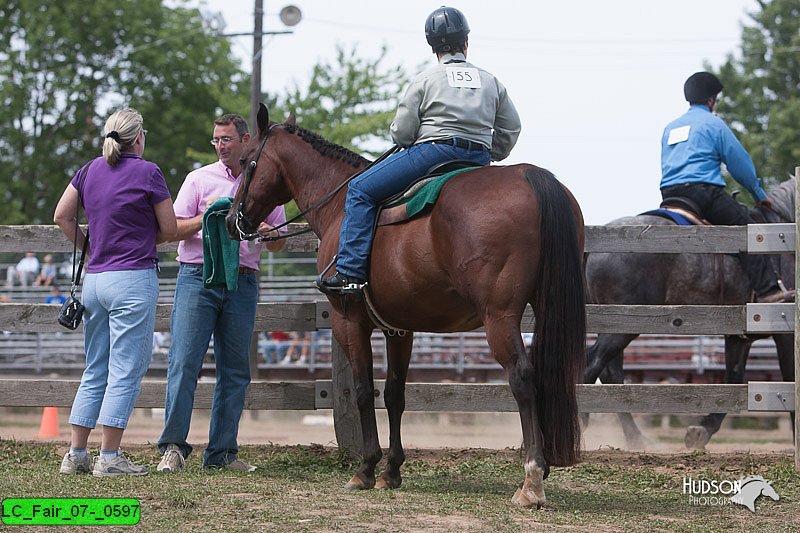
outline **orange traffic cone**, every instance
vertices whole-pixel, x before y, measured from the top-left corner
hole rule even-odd
[[[40,429],[38,434],[34,437],[46,439],[57,438],[60,436],[58,416],[58,407],[44,407],[40,425]]]

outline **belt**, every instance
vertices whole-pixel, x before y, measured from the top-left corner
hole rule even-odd
[[[247,267],[241,266],[239,268],[239,274],[246,274],[257,273],[260,271],[259,270]]]
[[[481,143],[458,137],[453,137],[445,139],[440,139],[429,141],[432,144],[444,144],[468,150],[487,151],[488,149]]]

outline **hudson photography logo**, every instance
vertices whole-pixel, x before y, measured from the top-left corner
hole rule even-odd
[[[687,495],[689,504],[695,506],[718,506],[734,504],[746,507],[755,514],[755,502],[761,494],[775,501],[779,501],[779,496],[773,487],[771,482],[758,475],[752,475],[738,480],[713,480],[702,478],[683,477],[682,486],[683,494]]]

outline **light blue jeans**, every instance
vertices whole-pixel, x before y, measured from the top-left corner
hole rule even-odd
[[[81,300],[85,307],[84,326],[86,365],[71,411],[69,423],[94,428],[96,424],[125,429],[141,389],[141,382],[148,368],[152,353],[152,343],[159,286],[155,268],[140,270],[114,271],[85,275]]]
[[[444,144],[433,144],[427,143],[414,145],[390,156],[354,179],[349,183],[345,203],[345,218],[341,228],[337,264],[337,270],[346,276],[362,280],[367,280],[367,266],[373,238],[378,207],[383,201],[404,190],[433,166],[448,161],[457,159],[470,161],[484,166],[490,162],[489,151],[469,150]]]
[[[249,355],[251,336],[254,326],[258,293],[258,281],[255,273],[239,274],[237,291],[230,291],[225,288],[203,288],[202,265],[181,264],[178,275],[171,322],[172,340],[169,352],[168,375],[165,405],[165,426],[157,445],[163,454],[169,444],[177,444],[186,458],[193,448],[187,442],[197,381],[213,333],[216,368],[216,383],[212,404],[208,447],[204,450],[204,466],[221,466],[236,460],[238,451],[237,437],[239,423],[244,406],[246,389],[250,381]]]

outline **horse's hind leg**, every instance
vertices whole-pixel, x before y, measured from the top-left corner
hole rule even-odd
[[[726,370],[725,375],[725,383],[732,384],[743,383],[747,359],[753,340],[736,335],[725,335]],[[685,446],[689,449],[704,449],[709,440],[720,428],[727,413],[712,413],[703,417],[699,426],[688,426],[684,440]]]
[[[384,394],[384,398],[387,410],[390,430],[389,437],[390,442],[386,466],[375,486],[379,489],[392,489],[400,487],[402,481],[400,469],[405,460],[401,437],[401,421],[405,406],[405,386],[413,343],[413,333],[402,336],[386,336],[388,360],[388,366]]]
[[[624,380],[623,365],[624,349],[639,335],[633,334],[600,334],[596,341],[587,351],[587,366],[584,373],[584,383],[593,384],[599,378],[603,384],[621,384]],[[621,424],[628,446],[632,448],[644,448],[649,444],[630,413],[619,413],[618,418]],[[588,414],[582,415],[584,426],[588,424]]]
[[[635,449],[644,449],[652,446],[651,441],[644,436],[635,421],[631,413],[625,412],[619,412],[617,416],[622,428],[626,441],[628,447]],[[599,377],[603,384],[621,384],[624,382],[623,359],[622,351],[618,356],[611,359],[606,367]]]
[[[523,507],[540,507],[545,504],[544,480],[550,471],[544,457],[543,446],[543,437],[539,424],[533,382],[533,363],[522,342],[518,318],[514,324],[514,319],[505,318],[500,321],[484,320],[487,338],[492,355],[508,372],[511,391],[518,405],[523,437],[523,445],[526,453],[525,466],[525,479],[522,486],[515,493],[512,500]]]

